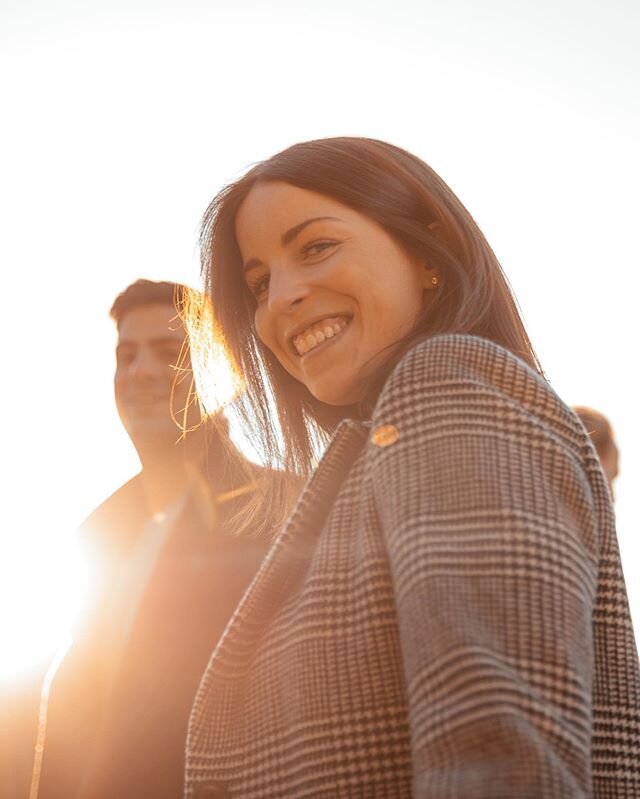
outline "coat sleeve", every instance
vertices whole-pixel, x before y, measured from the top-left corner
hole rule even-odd
[[[485,339],[449,334],[424,341],[403,358],[387,382],[375,409],[369,453],[369,475],[385,538],[396,598],[401,650],[409,700],[414,796],[435,799],[535,799],[591,796],[590,752],[592,729],[593,636],[592,619],[600,544],[597,511],[583,456],[590,445],[575,418],[540,377],[510,353]]]

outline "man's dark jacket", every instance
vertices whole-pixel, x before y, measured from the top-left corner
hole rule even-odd
[[[134,477],[93,512],[81,528],[94,568],[95,600],[54,679],[48,705],[46,737],[37,799],[141,799],[178,799],[182,794],[184,749],[190,708],[201,676],[214,647],[268,548],[268,540],[236,535],[230,522],[251,491],[259,490],[268,473],[257,469],[255,482],[238,487],[238,475],[222,472],[211,456],[212,480],[203,468],[202,480],[189,492],[159,554],[126,637],[122,637],[123,620],[119,608],[122,573],[148,518],[141,476]]]

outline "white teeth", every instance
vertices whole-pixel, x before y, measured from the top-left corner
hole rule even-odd
[[[303,355],[328,339],[332,338],[343,330],[347,326],[348,322],[345,318],[334,321],[326,321],[310,328],[302,334],[294,337],[293,342],[294,347],[299,355]]]

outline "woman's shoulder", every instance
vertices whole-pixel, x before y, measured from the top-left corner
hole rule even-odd
[[[547,381],[521,358],[505,347],[491,340],[474,335],[453,333],[435,335],[422,339],[406,352],[398,363],[390,376],[388,383],[392,385],[399,380],[433,375],[474,382],[485,382],[507,389],[512,382],[520,385],[523,381],[537,385],[544,391],[553,392]]]
[[[437,414],[439,418],[472,414],[479,424],[483,418],[524,418],[535,427],[541,425],[582,454],[589,441],[580,422],[574,413],[559,397],[543,376],[512,351],[488,339],[468,334],[439,334],[421,340],[406,352],[390,374],[379,397],[374,414],[374,424],[381,424],[395,412],[414,416]]]

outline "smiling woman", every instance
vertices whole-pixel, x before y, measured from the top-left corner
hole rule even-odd
[[[460,201],[435,172],[414,156],[389,144],[362,139],[332,139],[297,145],[259,165],[215,197],[204,217],[201,234],[205,286],[213,301],[216,321],[248,387],[236,404],[246,434],[271,462],[308,475],[317,461],[317,442],[326,443],[340,418],[362,411],[341,407],[362,393],[371,398],[393,362],[381,352],[408,346],[407,333],[462,332],[486,337],[510,349],[536,370],[541,371],[502,270],[484,236]],[[295,358],[305,346],[310,351],[327,328],[308,330],[310,323],[327,321],[336,336],[355,320],[354,332],[361,326],[364,337],[351,336],[360,387],[352,397],[319,399],[299,375],[305,359],[311,368],[313,359]],[[276,302],[295,302],[304,309],[289,341],[275,344],[271,310]],[[324,307],[307,314],[308,302],[287,293],[304,292],[306,275],[310,284],[325,282]],[[274,395],[273,414],[263,400]],[[407,286],[401,276],[411,275],[415,285]],[[337,272],[345,285],[334,284]],[[370,392],[363,387],[365,379],[370,381]],[[327,296],[327,280],[334,297]],[[362,302],[361,314],[353,309]]]
[[[245,424],[290,467],[312,473],[314,439],[332,440],[209,663],[192,712],[187,750],[187,796],[297,797],[320,796],[441,797],[445,799],[627,797],[640,792],[640,674],[619,559],[610,498],[593,446],[579,420],[545,382],[501,268],[471,216],[441,179],[417,157],[380,141],[342,138],[300,143],[259,165],[216,197],[206,214],[202,234],[204,277],[219,325],[246,379]]]
[[[388,356],[388,347],[410,333],[425,305],[422,292],[436,289],[438,269],[430,269],[421,257],[407,253],[384,229],[363,215],[329,197],[282,182],[259,183],[249,194],[237,214],[236,235],[243,258],[245,279],[257,301],[255,324],[260,341],[278,358],[279,363],[319,401],[333,405],[351,405],[363,400],[368,382]],[[313,304],[306,302],[313,290]]]

